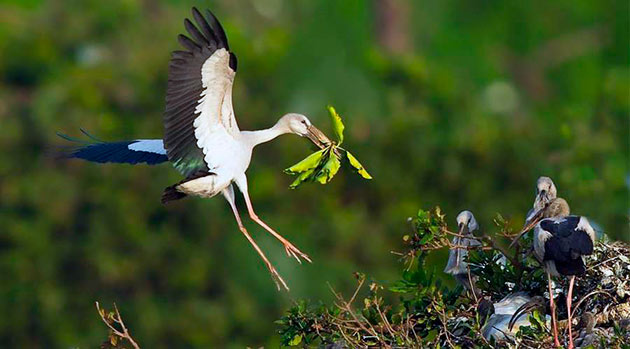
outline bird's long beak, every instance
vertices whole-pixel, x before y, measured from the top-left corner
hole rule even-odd
[[[308,125],[306,137],[309,139],[317,146],[321,149],[323,149],[328,145],[332,143],[330,139],[321,131],[319,129],[312,125],[310,125],[309,127]]]
[[[535,300],[532,300],[528,302],[519,307],[514,313],[509,322],[508,329],[511,332],[515,324],[522,315],[532,311],[543,306],[539,302]]]
[[[546,190],[541,190],[538,194],[535,201],[536,204],[542,204],[542,206],[546,205],[550,200],[548,193]]]
[[[543,217],[544,208],[537,210],[537,212],[527,221],[526,221],[521,231],[518,236],[514,239],[510,245],[510,248],[512,248],[520,238],[521,238],[529,231],[537,225],[538,223]]]

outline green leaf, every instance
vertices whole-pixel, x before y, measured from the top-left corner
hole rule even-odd
[[[310,177],[313,173],[315,169],[316,168],[312,168],[312,169],[307,170],[304,172],[300,173],[298,177],[290,184],[289,188],[291,189],[295,189],[302,183],[310,179]]]
[[[322,184],[326,184],[335,176],[338,171],[340,167],[340,162],[338,157],[334,153],[332,148],[328,159],[315,179],[317,181]]]
[[[302,335],[300,334],[297,335],[296,334],[288,344],[290,346],[295,346],[299,345],[302,341]]]
[[[338,140],[338,141],[337,145],[341,145],[343,142],[344,138],[343,134],[345,126],[342,122],[341,118],[334,108],[335,107],[329,106],[327,107],[332,120],[333,128],[334,133]]]
[[[368,179],[372,179],[371,175],[369,174],[361,164],[350,152],[346,151],[346,156],[349,161],[350,165],[356,169],[360,176],[361,175],[363,178]]]
[[[298,163],[287,169],[285,169],[285,173],[292,174],[296,174],[300,173],[316,168],[319,164],[323,154],[326,149],[322,149],[310,155]]]

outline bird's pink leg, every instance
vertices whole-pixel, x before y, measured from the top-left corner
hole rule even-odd
[[[300,256],[312,264],[312,262],[308,255],[302,252],[290,242],[283,237],[270,227],[258,217],[254,211],[251,202],[246,194],[245,199],[250,216],[252,220],[253,220],[261,226],[279,240],[283,244],[288,255],[294,257],[297,261],[301,263]]]
[[[568,349],[573,349],[574,347],[572,335],[572,319],[571,315],[572,293],[574,284],[575,276],[575,275],[570,276],[569,288],[566,303],[567,304],[568,320],[567,327],[568,325],[569,339],[569,344]]]
[[[550,302],[550,308],[552,315],[552,326],[553,330],[554,342],[555,346],[559,348],[561,345],[558,339],[557,325],[556,314],[556,309],[554,300],[552,287],[551,280],[551,276],[548,272],[547,274],[548,278],[548,283]]]
[[[263,252],[250,235],[242,223],[241,219],[236,206],[234,199],[234,194],[232,185],[223,191],[223,194],[227,200],[230,205],[240,230],[258,253],[269,270],[274,281],[279,291],[281,288],[281,286],[288,291],[290,290],[285,282],[273,266],[269,261]]]
[[[246,180],[242,180],[236,182],[240,189],[243,194],[249,214],[252,220],[253,220],[279,240],[284,246],[288,256],[293,257],[299,262],[301,263],[300,257],[304,258],[308,262],[312,263],[311,259],[306,254],[302,252],[290,242],[279,234],[260,219],[254,211],[253,206],[249,197],[248,192]]]

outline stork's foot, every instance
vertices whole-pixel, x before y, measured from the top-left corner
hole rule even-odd
[[[267,266],[270,272],[272,278],[277,287],[278,291],[280,291],[283,287],[286,291],[290,291],[286,283],[276,270],[271,264],[267,264]]]
[[[309,256],[302,252],[288,241],[282,243],[284,243],[285,250],[288,256],[294,258],[301,264],[302,262],[300,258],[300,257],[309,262],[310,263],[312,263],[312,261],[309,257]]]

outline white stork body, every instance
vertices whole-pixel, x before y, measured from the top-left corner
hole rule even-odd
[[[243,226],[235,202],[232,183],[236,184],[244,196],[249,215],[253,220],[282,242],[288,255],[298,259],[303,258],[310,261],[308,257],[267,225],[256,215],[249,197],[247,179],[245,173],[249,166],[253,150],[256,145],[267,142],[283,134],[291,133],[308,138],[320,147],[329,141],[303,114],[285,114],[272,128],[256,131],[241,131],[236,121],[232,103],[232,89],[237,66],[236,56],[230,51],[226,34],[216,17],[208,10],[205,17],[194,7],[191,12],[196,25],[187,18],[184,23],[190,37],[179,35],[178,40],[185,50],[173,52],[169,65],[169,75],[164,116],[164,140],[139,140],[109,143],[100,141],[90,136],[94,141],[74,150],[66,156],[98,162],[137,163],[157,164],[168,161],[184,175],[185,179],[165,189],[161,202],[166,203],[190,195],[208,198],[222,193],[229,203],[240,229],[264,261],[278,287],[289,288]],[[60,135],[66,139],[77,141],[66,136]]]

